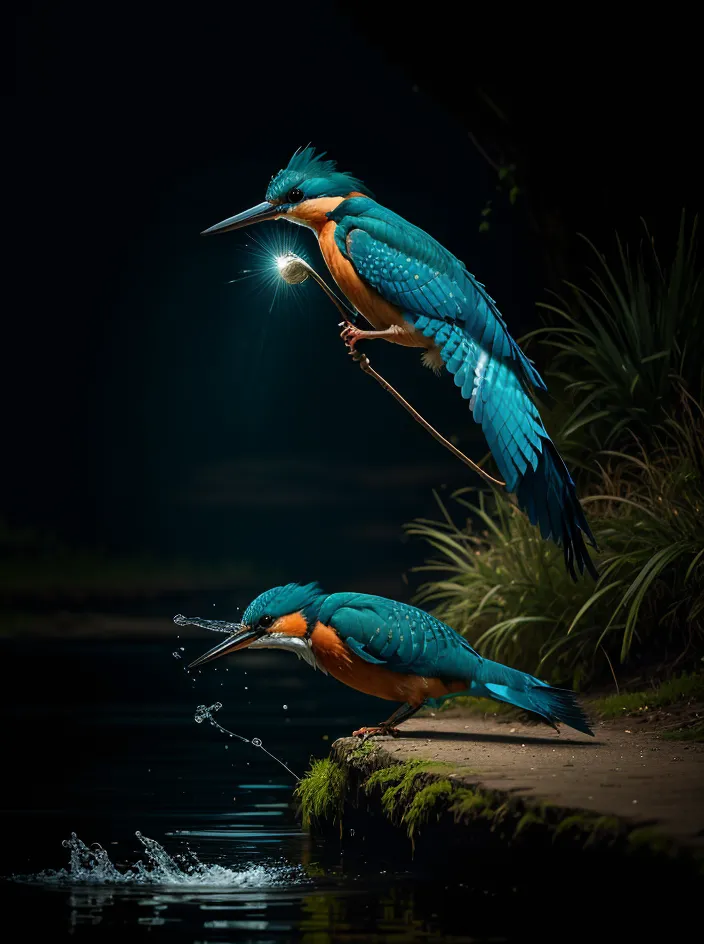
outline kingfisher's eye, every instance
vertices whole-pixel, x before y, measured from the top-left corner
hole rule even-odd
[[[259,619],[258,624],[259,628],[268,628],[275,622],[274,617],[270,615],[264,615]]]
[[[303,192],[298,188],[294,188],[288,192],[287,197],[287,202],[294,203],[300,202],[304,196]]]

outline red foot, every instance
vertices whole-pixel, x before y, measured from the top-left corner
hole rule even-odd
[[[347,324],[343,329],[340,336],[352,353],[353,353],[356,343],[360,340],[367,334],[362,330],[353,325]]]
[[[363,727],[353,732],[353,737],[361,737],[365,739],[372,736],[387,736],[398,737],[400,733],[398,728],[381,725],[382,726],[368,727]]]

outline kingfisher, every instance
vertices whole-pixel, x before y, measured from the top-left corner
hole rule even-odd
[[[268,220],[285,220],[311,229],[317,237],[320,250],[335,283],[374,330],[346,324],[341,335],[352,351],[359,341],[380,338],[402,346],[420,348],[424,365],[449,371],[484,434],[509,493],[515,494],[518,505],[546,539],[552,539],[563,548],[565,564],[573,579],[586,568],[596,580],[598,575],[584,541],[597,548],[568,470],[546,430],[530,393],[547,388],[535,367],[512,338],[494,300],[460,260],[420,228],[378,203],[369,189],[352,174],[338,171],[336,163],[308,146],[295,152],[287,166],[271,177],[264,202],[206,229],[203,234],[223,233]]]
[[[401,704],[385,722],[353,731],[353,736],[398,735],[397,726],[425,707],[437,707],[457,695],[489,698],[530,712],[557,729],[559,721],[582,733],[594,736],[589,723],[573,692],[554,687],[526,673],[482,657],[451,627],[417,607],[375,595],[353,592],[325,593],[317,583],[293,583],[264,591],[246,608],[240,624],[175,616],[174,621],[180,625],[190,624],[230,633],[226,639],[190,664],[191,669],[242,649],[277,649],[292,652],[316,669],[365,694]]]

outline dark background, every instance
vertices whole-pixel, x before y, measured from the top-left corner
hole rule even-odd
[[[698,74],[693,25],[671,8],[623,25],[592,7],[566,8],[558,15],[456,6],[313,2],[300,5],[27,4],[18,9],[16,84],[9,75],[5,150],[6,234],[2,496],[6,564],[22,548],[36,584],[22,606],[42,598],[40,571],[60,604],[105,609],[73,569],[69,588],[50,571],[82,548],[125,561],[118,594],[129,597],[136,556],[231,567],[223,589],[240,605],[276,580],[319,579],[327,586],[409,595],[400,575],[425,555],[425,548],[402,540],[402,523],[436,511],[431,489],[477,483],[350,362],[337,335],[335,313],[312,285],[280,293],[272,309],[273,286],[258,277],[229,285],[242,269],[262,265],[248,232],[202,239],[200,230],[263,199],[266,183],[298,147],[312,142],[366,182],[380,200],[446,243],[488,287],[517,337],[539,323],[535,304],[566,277],[584,279],[585,250],[576,233],[585,233],[602,249],[611,250],[615,231],[639,239],[641,215],[658,241],[669,242],[683,207],[696,211],[702,195]],[[451,382],[422,369],[414,352],[381,344],[370,348],[374,365],[477,459],[484,449]],[[319,261],[312,235],[281,222],[255,229],[258,240],[294,238],[309,259]],[[51,533],[61,544],[44,553]]]

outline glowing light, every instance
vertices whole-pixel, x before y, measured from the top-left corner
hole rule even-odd
[[[299,284],[307,280],[309,276],[307,264],[298,256],[291,252],[276,257],[276,264],[279,272],[281,276],[288,284],[293,285]]]
[[[256,292],[264,292],[269,299],[268,312],[271,313],[276,305],[284,300],[287,307],[292,305],[303,306],[305,298],[305,291],[290,293],[287,289],[288,280],[282,271],[294,259],[298,260],[299,276],[299,281],[288,283],[295,285],[308,280],[301,277],[302,270],[308,265],[298,226],[272,228],[276,231],[253,233],[248,229],[245,244],[238,248],[247,255],[242,260],[243,265],[229,282],[234,285],[248,281]]]

